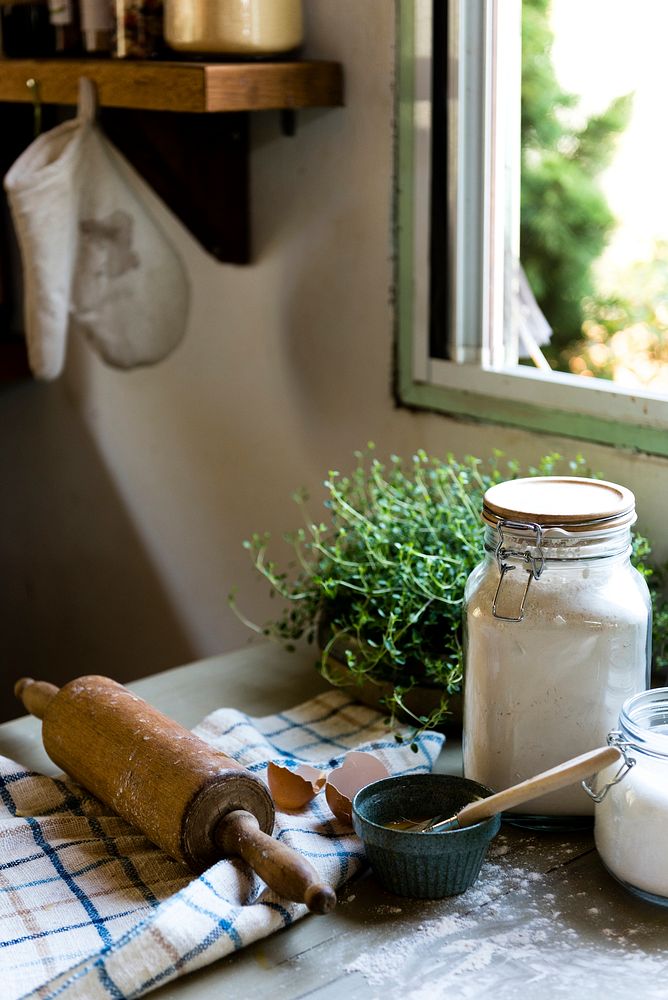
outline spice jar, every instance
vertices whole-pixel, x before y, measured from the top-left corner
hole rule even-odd
[[[287,54],[299,48],[303,39],[302,0],[164,0],[164,31],[166,43],[176,51],[201,54],[227,54],[239,57],[258,57]]]
[[[83,46],[86,53],[98,56],[106,56],[110,55],[114,23],[113,16],[113,9],[109,0],[80,0],[80,12],[81,30],[83,38]]]
[[[158,58],[163,52],[163,0],[113,0],[114,18],[114,29],[112,43],[112,55],[117,58],[142,59]]]
[[[464,774],[499,791],[570,758],[603,745],[626,699],[648,687],[651,634],[651,608],[647,584],[630,562],[632,524],[636,520],[634,496],[628,489],[608,482],[573,477],[537,477],[496,484],[485,493],[482,516],[485,524],[485,560],[472,571],[465,590]],[[512,819],[522,825],[551,829],[590,824],[594,806],[579,786],[570,786],[512,810]]]
[[[618,730],[609,733],[608,742],[622,750],[624,762],[619,768],[614,765],[597,775],[598,791],[583,783],[596,804],[595,843],[605,867],[625,888],[647,900],[668,906],[668,857],[665,847],[665,833],[668,822],[668,687],[644,692],[628,700],[620,712]]]
[[[78,55],[82,52],[82,39],[79,20],[78,0],[48,0],[50,22],[54,30],[56,54],[70,57]]]

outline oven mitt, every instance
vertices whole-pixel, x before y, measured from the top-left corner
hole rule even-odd
[[[68,331],[82,332],[107,364],[125,369],[160,361],[179,344],[185,329],[190,291],[182,262],[149,210],[146,184],[95,125],[96,95],[93,82],[81,79],[78,116],[37,138],[9,169],[4,182],[19,244],[24,272],[24,313],[29,362],[35,376],[53,380],[63,371]]]

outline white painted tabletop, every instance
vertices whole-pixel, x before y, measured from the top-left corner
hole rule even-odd
[[[326,916],[310,915],[289,928],[252,945],[233,956],[154,991],[155,1000],[261,1000],[349,1000],[396,997],[406,1000],[489,998],[496,1000],[593,1000],[668,999],[668,910],[640,901],[620,888],[599,863],[591,834],[530,834],[505,824],[492,846],[477,884],[460,896],[438,901],[409,900],[386,893],[369,873],[340,890],[337,910]],[[202,661],[137,681],[129,687],[170,716],[190,728],[216,707],[231,706],[257,716],[291,707],[326,688],[313,666],[313,654],[288,654],[270,645],[261,645]],[[45,773],[58,773],[41,748],[39,720],[25,717],[0,725],[0,753]],[[436,764],[439,771],[459,773],[460,747],[452,742]]]

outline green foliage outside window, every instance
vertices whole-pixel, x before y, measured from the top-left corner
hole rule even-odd
[[[616,223],[600,184],[600,176],[613,157],[616,140],[629,122],[632,100],[630,95],[618,97],[603,112],[576,123],[578,97],[561,89],[552,62],[553,33],[549,24],[550,0],[523,0],[522,37],[522,113],[521,134],[522,154],[520,258],[534,295],[553,330],[552,342],[543,350],[553,367],[569,371],[569,354],[563,351],[582,338],[582,326],[585,319],[585,301],[596,297],[592,267],[607,245]]]

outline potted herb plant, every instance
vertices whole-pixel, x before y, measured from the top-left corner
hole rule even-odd
[[[482,495],[491,484],[520,475],[550,475],[556,472],[562,457],[552,453],[525,471],[497,451],[489,462],[473,457],[436,459],[419,450],[408,463],[393,455],[386,465],[377,459],[371,443],[365,452],[356,452],[356,464],[350,476],[331,471],[325,481],[327,519],[315,522],[306,515],[304,527],[285,537],[294,549],[296,561],[283,570],[268,558],[269,535],[257,534],[244,543],[256,567],[285,605],[277,618],[260,627],[248,621],[237,609],[234,593],[229,596],[232,607],[250,627],[290,648],[301,638],[320,645],[318,668],[332,684],[351,688],[363,700],[385,705],[391,722],[397,717],[410,718],[418,730],[437,727],[460,719],[463,670],[461,610],[466,579],[483,554]],[[635,535],[635,562],[648,579],[655,604],[655,624],[661,629],[668,621],[657,574],[646,562],[650,549],[646,538]],[[580,455],[567,467],[568,474],[586,475],[584,459]],[[293,497],[306,513],[306,496],[300,492]],[[660,666],[665,662],[662,645]]]

